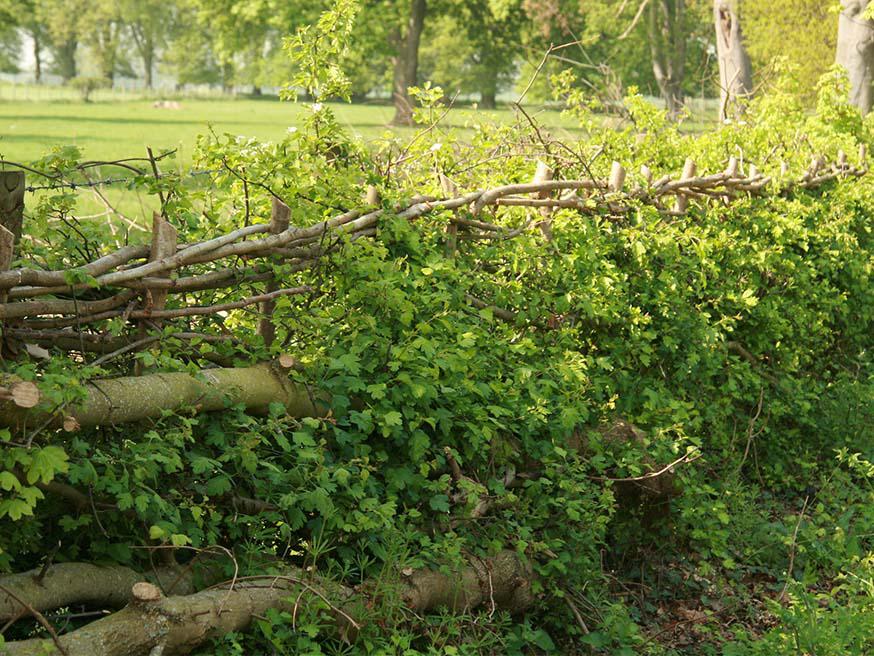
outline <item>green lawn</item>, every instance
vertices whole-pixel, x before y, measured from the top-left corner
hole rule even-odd
[[[6,160],[25,161],[36,159],[55,145],[76,144],[88,159],[113,159],[143,155],[147,145],[155,149],[178,148],[183,162],[189,158],[196,136],[212,128],[219,133],[229,133],[267,140],[280,140],[289,128],[299,123],[301,109],[293,104],[276,100],[193,99],[180,101],[181,110],[154,108],[151,100],[135,100],[86,103],[78,102],[17,100],[0,102],[0,154]],[[336,104],[335,110],[340,122],[369,141],[387,134],[408,131],[388,126],[394,112],[388,105],[356,105]],[[460,128],[479,118],[493,118],[498,121],[510,121],[515,117],[510,109],[482,112],[471,109],[457,109],[445,118],[448,125]],[[572,123],[555,111],[542,111],[538,120],[550,127],[572,129]]]
[[[155,108],[151,99],[109,91],[97,96],[97,102],[85,103],[72,96],[73,91],[63,87],[33,87],[0,85],[0,159],[23,163],[35,160],[57,145],[77,145],[86,159],[107,160],[145,156],[147,146],[157,152],[174,148],[178,150],[178,160],[184,167],[190,160],[197,136],[210,130],[266,140],[280,140],[289,128],[299,124],[304,107],[274,99],[232,99],[219,97],[182,99],[178,110]],[[80,217],[101,221],[118,213],[127,219],[127,225],[147,231],[156,200],[111,184],[101,192],[114,208],[110,211],[95,190],[79,193],[78,210]],[[378,104],[333,104],[339,122],[366,140],[395,135],[413,134],[411,129],[389,126],[394,108]],[[441,124],[467,134],[472,124],[484,120],[504,123],[525,119],[509,108],[481,112],[467,107],[451,110]],[[574,122],[554,110],[526,108],[529,113],[557,138],[576,138]],[[685,130],[699,131],[707,127],[706,123],[688,122]],[[41,184],[36,176],[28,174],[30,184]]]

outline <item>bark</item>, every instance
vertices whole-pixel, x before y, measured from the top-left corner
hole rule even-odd
[[[233,631],[245,630],[256,616],[262,616],[271,609],[287,610],[300,615],[302,607],[326,609],[333,617],[341,637],[352,640],[361,624],[364,609],[373,602],[344,586],[317,580],[297,568],[289,568],[284,575],[244,578],[233,585],[184,596],[163,597],[148,584],[138,583],[131,590],[131,603],[122,610],[61,637],[58,641],[68,656],[145,656],[149,654],[172,656],[188,653],[206,641]],[[461,612],[482,607],[519,614],[532,605],[534,598],[531,592],[532,570],[514,551],[504,551],[491,558],[477,558],[448,572],[433,570],[404,571],[397,583],[403,604],[413,612],[424,613],[444,607]],[[59,652],[51,640],[33,639],[6,644],[0,651],[3,656],[42,656]],[[360,590],[374,589],[374,584],[364,584]]]
[[[150,89],[153,87],[154,64],[156,48],[155,40],[146,28],[136,24],[130,25],[130,32],[143,63],[145,86]]]
[[[496,86],[490,83],[486,83],[482,88],[480,94],[480,107],[484,109],[496,109],[496,97],[497,93]]]
[[[76,60],[76,52],[78,48],[78,40],[72,39],[60,44],[54,48],[54,61],[60,75],[65,83],[76,77],[78,72]]]
[[[55,410],[38,407],[30,409],[17,407],[12,401],[0,401],[0,426],[17,432],[49,421],[49,426],[75,430],[80,427],[120,424],[161,417],[163,413],[193,408],[198,412],[218,411],[239,403],[254,412],[266,412],[270,404],[276,402],[284,404],[289,415],[299,417],[322,416],[322,402],[312,397],[308,390],[291,382],[279,365],[263,364],[251,367],[205,369],[196,376],[185,373],[169,373],[91,381],[85,385],[85,400],[78,405]]]
[[[412,113],[413,105],[408,89],[417,85],[418,71],[419,48],[427,7],[427,0],[411,0],[410,13],[406,33],[402,38],[394,67],[394,82],[393,97],[395,109],[395,115],[392,123],[396,125],[412,125],[413,119]]]
[[[234,83],[233,79],[234,75],[234,68],[232,62],[224,62],[221,69],[222,75],[222,89],[223,93],[230,95],[234,92]]]
[[[26,186],[26,178],[23,171],[0,171],[0,225],[11,233],[15,244],[19,243],[21,236],[24,210]]]
[[[839,20],[836,62],[847,70],[850,82],[850,102],[864,114],[868,113],[872,106],[872,82],[874,82],[874,21],[863,18],[863,13],[868,3],[867,0],[842,0]]]
[[[685,60],[686,36],[684,27],[685,19],[685,0],[656,0],[649,6],[649,37],[652,59],[653,71],[662,96],[665,101],[669,116],[673,119],[677,119],[684,105],[683,85],[685,72]]]
[[[720,109],[720,120],[724,121],[728,118],[735,117],[743,112],[746,101],[752,93],[752,69],[750,59],[745,47],[736,0],[714,0],[714,21],[716,36],[721,98]]]
[[[42,80],[42,46],[38,27],[31,31],[31,36],[33,44],[32,52],[34,59],[34,75],[36,84],[41,84]]]
[[[144,81],[146,88],[151,89],[154,85],[154,49],[150,49],[142,55],[144,70]]]

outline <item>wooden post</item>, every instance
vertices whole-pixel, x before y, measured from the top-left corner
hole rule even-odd
[[[687,180],[695,177],[697,170],[697,166],[694,160],[690,158],[686,158],[681,180]],[[677,196],[677,200],[675,209],[678,214],[683,214],[686,212],[688,205],[688,198],[680,190]]]
[[[644,179],[645,184],[647,189],[652,186],[653,179],[653,175],[652,171],[649,166],[645,165],[641,165],[641,174]]]
[[[552,228],[552,222],[550,218],[552,213],[552,209],[548,207],[540,207],[540,213],[543,218],[537,225],[544,237],[548,241],[552,241],[553,237]],[[542,161],[538,161],[537,166],[533,180],[535,184],[552,180],[554,176],[554,172],[547,164]],[[540,192],[537,197],[541,199],[546,199],[550,197],[550,192]]]
[[[156,212],[153,215],[153,222],[152,239],[150,253],[150,261],[155,261],[176,255],[178,234],[176,228],[171,224],[160,214]],[[155,311],[164,309],[170,291],[165,289],[145,289],[142,295],[143,308],[150,311]],[[138,339],[146,338],[148,320],[143,320],[140,324],[138,332]],[[135,374],[139,375],[142,369],[141,361],[137,360],[135,367]],[[170,278],[170,271],[156,275],[155,277]],[[159,326],[161,321],[157,319],[152,322]]]
[[[178,237],[176,228],[158,213],[153,213],[153,230],[150,254],[150,261],[160,260],[176,254]],[[168,290],[155,289],[146,291],[151,295],[151,310],[157,310],[164,309],[168,295]],[[156,276],[169,278],[170,272]]]
[[[608,187],[611,192],[617,193],[621,191],[624,185],[626,177],[626,172],[623,166],[619,162],[613,161],[611,171]]]
[[[15,239],[13,233],[0,224],[0,272],[11,269],[11,265],[14,258],[14,251]],[[5,303],[8,295],[8,290],[0,289],[0,304]]]
[[[445,256],[448,258],[454,258],[457,248],[457,240],[458,224],[450,220],[446,230]],[[458,192],[456,184],[445,175],[440,172],[440,180],[442,189],[445,195],[449,198],[457,196]],[[453,212],[453,219],[457,214],[457,212]]]
[[[275,340],[275,326],[273,322],[273,314],[275,307],[275,300],[270,300],[262,303],[260,308],[261,316],[259,323],[259,332],[266,346],[270,347]],[[288,229],[290,222],[290,208],[276,196],[272,200],[270,234],[280,234]],[[279,286],[277,280],[271,280],[266,287],[266,292],[269,293],[278,290]],[[370,187],[367,194],[370,196]]]
[[[368,207],[377,207],[380,203],[380,196],[379,191],[377,187],[373,185],[369,185],[366,189],[365,196],[365,205]]]
[[[24,206],[25,180],[25,175],[23,171],[2,171],[0,175],[0,272],[10,269],[14,258],[15,245],[20,241]],[[0,304],[5,303],[8,296],[8,290],[0,290]]]
[[[19,242],[21,235],[24,205],[25,183],[25,175],[23,171],[0,171],[0,225],[13,234],[15,244]]]

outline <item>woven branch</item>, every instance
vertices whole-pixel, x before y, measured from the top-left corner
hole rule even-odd
[[[0,320],[16,322],[19,327],[43,330],[90,323],[118,317],[134,320],[186,317],[247,307],[285,294],[309,292],[309,287],[274,290],[234,302],[159,310],[137,307],[137,292],[147,299],[150,289],[169,295],[216,289],[234,289],[254,283],[274,284],[273,265],[282,264],[289,272],[305,270],[341,244],[343,238],[356,239],[373,235],[385,210],[353,210],[307,227],[292,226],[276,231],[268,224],[250,225],[199,243],[180,244],[172,255],[150,261],[148,246],[127,246],[84,265],[63,270],[47,271],[25,268],[0,272],[0,290],[8,297],[0,306]],[[589,214],[604,214],[613,219],[621,218],[642,204],[653,206],[665,216],[683,216],[689,201],[730,203],[745,195],[785,194],[797,189],[810,190],[841,178],[861,177],[867,173],[867,167],[849,167],[844,159],[828,168],[819,157],[801,179],[769,191],[772,180],[751,166],[747,176],[740,174],[736,159],[731,161],[725,171],[710,175],[694,175],[694,163],[690,160],[680,179],[664,176],[652,184],[649,169],[642,171],[647,184],[624,192],[625,171],[615,162],[609,180],[552,180],[503,186],[446,199],[419,197],[395,215],[410,221],[441,211],[453,211],[448,221],[458,227],[460,240],[510,239],[528,230],[533,220],[513,230],[479,218],[485,208],[531,207],[544,211],[554,208],[566,208]],[[186,268],[211,264],[220,266],[216,270],[179,276]],[[95,299],[101,287],[112,291],[110,296]],[[27,300],[42,296],[61,296],[51,300]],[[89,283],[70,282],[88,276]],[[264,264],[246,264],[260,258]],[[467,217],[457,212],[468,207]]]

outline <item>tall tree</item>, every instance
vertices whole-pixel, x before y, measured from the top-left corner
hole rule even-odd
[[[18,49],[21,45],[18,38],[17,31],[19,30],[30,38],[32,49],[31,53],[34,61],[34,77],[37,84],[42,81],[43,65],[43,52],[45,45],[45,29],[36,0],[0,0],[0,21],[7,27],[5,42],[8,51],[10,48],[17,50],[10,53],[17,61]]]
[[[264,58],[265,50],[269,42],[274,17],[284,9],[288,11],[300,6],[297,2],[283,3],[274,0],[193,0],[192,4],[195,9],[200,28],[207,31],[211,38],[213,50],[219,61],[222,73],[222,84],[228,91],[237,83],[252,83],[256,88]],[[283,4],[289,5],[288,10],[280,6]]]
[[[626,84],[633,83],[646,92],[654,87],[663,99],[671,117],[678,118],[683,107],[686,94],[695,88],[695,84],[707,79],[709,85],[711,68],[706,52],[713,40],[713,0],[587,0],[580,4],[583,22],[581,26],[575,26],[571,18],[565,15],[564,20],[571,25],[571,33],[581,34],[581,44],[588,48],[583,66],[602,75],[611,72]],[[648,54],[649,76],[641,76],[642,56],[644,49]],[[686,75],[692,61],[701,75],[693,80]],[[530,4],[536,0],[525,0]]]
[[[684,105],[685,92],[683,88],[686,66],[686,49],[687,35],[685,27],[686,0],[654,0],[648,6],[648,35],[652,57],[653,72],[662,97],[665,101],[669,115],[673,118],[677,118]]]
[[[848,72],[851,87],[850,102],[866,115],[872,109],[872,83],[874,83],[874,23],[867,12],[868,0],[842,0],[838,29],[836,63],[844,67]]]
[[[166,44],[167,34],[171,25],[178,16],[177,7],[171,2],[164,0],[120,0],[120,12],[121,18],[129,33],[142,63],[145,85],[149,88],[153,87],[155,70],[158,50]]]
[[[409,87],[416,86],[418,82],[419,48],[427,11],[427,0],[410,0],[409,11],[404,28],[397,31],[395,37],[398,45],[394,60],[393,100],[395,109],[395,113],[392,123],[398,125],[410,125],[413,121],[413,102],[408,92]]]
[[[523,30],[527,20],[520,0],[485,2],[481,0],[458,0],[435,17],[429,17],[420,48],[420,76],[440,85],[449,93],[457,91],[467,94],[478,94],[482,108],[495,108],[498,91],[508,85],[516,71],[519,56],[522,49]]]
[[[101,0],[88,2],[88,10],[81,17],[83,34],[87,40],[88,47],[93,55],[98,68],[99,76],[110,81],[114,80],[120,61],[120,51],[121,39],[124,27],[118,3],[114,0]]]
[[[525,14],[521,3],[517,0],[506,0],[502,2],[483,2],[479,0],[468,0],[464,5],[463,20],[466,27],[465,34],[474,48],[475,56],[472,68],[475,83],[480,95],[481,107],[493,109],[496,105],[496,97],[502,82],[514,71],[519,51],[525,19]]]
[[[36,0],[36,15],[41,16],[45,28],[44,32],[48,42],[48,47],[52,60],[52,69],[67,82],[78,74],[77,54],[81,38],[80,18],[87,10],[87,0]]]
[[[745,46],[737,4],[737,0],[714,0],[714,17],[719,75],[720,96],[721,98],[719,118],[723,121],[742,112],[745,101],[753,91],[751,62]]]

